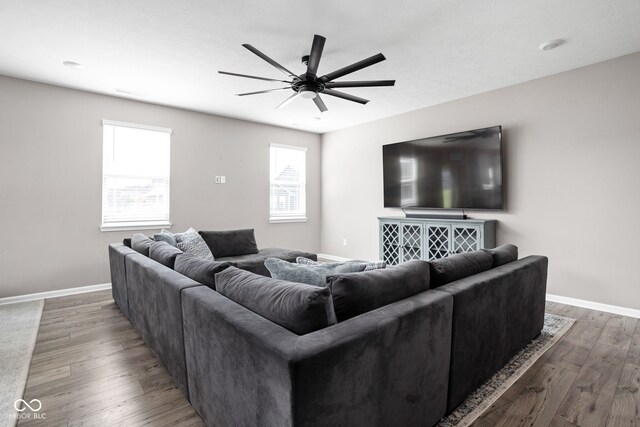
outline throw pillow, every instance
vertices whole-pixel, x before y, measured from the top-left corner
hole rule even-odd
[[[163,241],[155,241],[150,245],[149,256],[150,258],[167,267],[173,269],[176,257],[183,252],[176,247],[173,246]]]
[[[136,251],[146,256],[149,256],[149,252],[150,246],[153,242],[153,240],[143,234],[139,233],[134,233],[131,239],[131,248]]]
[[[218,292],[223,295],[259,315],[299,335],[303,335],[326,327],[335,324],[336,320],[330,290],[325,287],[320,287],[297,283],[288,282],[262,276],[232,267],[230,267],[220,273],[216,274],[216,287]]]
[[[518,259],[518,250],[517,246],[510,244],[505,244],[492,249],[481,249],[486,252],[492,256],[493,261],[492,268],[514,261]]]
[[[185,253],[189,253],[204,259],[207,260],[213,261],[214,257],[205,242],[195,229],[189,228],[186,232],[177,234],[174,235],[177,242],[177,247]]]
[[[487,252],[481,251],[466,252],[431,261],[430,261],[431,289],[490,269],[491,269],[493,261],[492,257]]]
[[[381,269],[386,267],[386,262],[384,261],[371,262],[361,261],[348,261],[351,262],[365,263],[366,265],[364,271],[368,271],[377,269]],[[296,257],[296,264],[311,265],[322,265],[322,262],[315,261],[305,257]]]
[[[209,287],[214,290],[216,289],[215,275],[229,267],[234,266],[234,264],[230,262],[208,261],[191,254],[183,253],[176,257],[174,267],[175,271]]]
[[[321,263],[317,265],[308,265],[291,263],[277,258],[266,258],[265,265],[273,278],[318,286],[326,287],[326,276],[339,273],[363,272],[367,264],[361,263]]]
[[[335,313],[339,322],[375,309],[411,296],[429,289],[429,283],[430,271],[428,262],[419,260],[414,260],[383,269],[372,270],[359,273],[336,274],[327,278],[328,287],[331,289]]]
[[[177,247],[177,242],[174,234],[168,231],[169,230],[162,229],[160,233],[154,234],[154,239],[157,243],[162,241],[167,243],[172,246]]]
[[[257,246],[253,229],[243,229],[239,230],[217,231],[201,231],[200,234],[208,246],[215,258],[238,256],[242,255],[255,254],[259,252]]]

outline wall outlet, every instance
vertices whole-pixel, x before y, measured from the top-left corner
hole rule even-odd
[[[221,177],[219,176],[215,176],[215,183],[218,184],[221,182]]]
[[[221,176],[220,179],[221,184],[225,184],[226,182],[226,176]]]
[[[345,239],[347,238],[343,239],[343,246],[347,246],[347,239]]]

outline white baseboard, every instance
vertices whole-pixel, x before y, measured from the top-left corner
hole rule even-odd
[[[332,255],[326,254],[317,254],[318,258],[328,259],[329,260],[339,262],[343,262],[350,261],[353,259],[349,258],[346,258]]]
[[[111,289],[111,283],[107,283],[105,284],[100,284],[66,289],[36,293],[16,296],[0,298],[0,305],[28,301],[72,295]]]
[[[600,311],[636,318],[640,318],[640,310],[629,308],[605,304],[584,300],[561,296],[551,294],[547,294],[545,298],[549,301]]]

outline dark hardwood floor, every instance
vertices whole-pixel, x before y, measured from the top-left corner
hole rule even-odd
[[[113,302],[110,291],[90,293],[46,300],[25,393],[25,400],[40,399],[47,420],[22,420],[19,425],[39,424],[49,426],[116,425],[191,426],[203,423],[157,360]],[[475,422],[474,426],[640,426],[640,323],[637,319],[548,302],[547,312],[578,319],[571,330],[543,356]]]

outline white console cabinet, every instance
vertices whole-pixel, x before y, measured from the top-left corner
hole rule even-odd
[[[495,248],[495,232],[496,220],[466,219],[444,219],[389,217],[379,217],[380,259],[391,265],[394,265],[414,259],[429,260],[441,258],[452,254],[477,250],[483,248]]]

